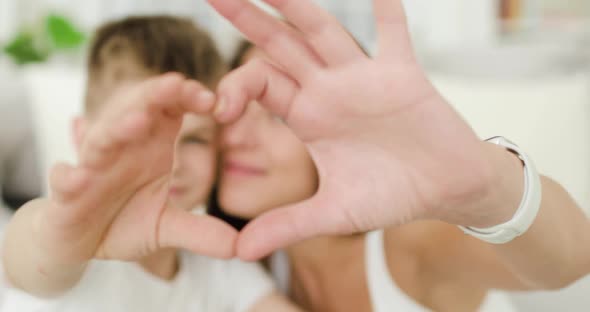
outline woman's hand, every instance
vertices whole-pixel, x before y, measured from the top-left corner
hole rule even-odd
[[[517,207],[520,196],[518,188],[505,201],[516,204],[490,211],[490,205],[497,203],[488,197],[495,191],[489,188],[498,178],[495,174],[495,159],[508,164],[518,164],[516,158],[503,150],[481,142],[472,130],[432,86],[414,57],[401,0],[374,0],[379,39],[379,51],[374,58],[368,57],[336,20],[309,0],[264,0],[284,15],[292,27],[264,13],[246,0],[208,0],[212,5],[267,54],[268,60],[254,60],[224,78],[218,90],[217,118],[227,123],[239,117],[247,103],[255,99],[284,120],[307,146],[319,170],[320,184],[317,194],[309,200],[272,211],[253,221],[243,232],[238,242],[238,255],[246,259],[256,259],[278,248],[317,235],[354,233],[403,224],[419,219],[437,219],[460,225],[487,226],[501,223],[511,217]],[[517,181],[522,169],[514,165]]]

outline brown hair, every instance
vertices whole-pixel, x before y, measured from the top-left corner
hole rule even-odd
[[[254,46],[251,42],[246,40],[242,40],[239,44],[230,62],[230,69],[235,69],[243,65],[243,62],[246,55]]]
[[[85,106],[87,113],[91,113],[99,109],[98,99],[108,96],[109,89],[126,79],[138,78],[170,72],[178,72],[189,78],[198,80],[212,89],[226,70],[224,62],[213,41],[208,34],[188,19],[166,16],[146,16],[144,17],[131,17],[121,20],[108,23],[98,29],[90,49],[88,60],[88,87]]]

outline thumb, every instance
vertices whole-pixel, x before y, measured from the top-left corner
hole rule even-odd
[[[196,215],[190,212],[178,209],[167,208],[162,215],[157,235],[158,243],[158,247],[163,248],[178,248],[187,250],[198,254],[217,258],[228,259],[234,257],[235,243],[237,236],[237,231],[224,222],[216,218],[205,215]]]
[[[83,169],[74,167],[74,166],[64,163],[58,163],[51,168],[49,176],[49,185],[51,197],[61,202],[72,200],[80,195],[84,189],[89,184],[90,179],[87,171]]]
[[[311,199],[295,204],[272,210],[255,219],[243,229],[238,238],[237,247],[237,254],[239,258],[248,261],[252,261],[257,260],[266,256],[274,251],[315,236],[332,233],[338,233],[338,229],[334,225],[338,224],[335,219],[334,215],[330,213],[330,207],[325,207],[317,195]]]

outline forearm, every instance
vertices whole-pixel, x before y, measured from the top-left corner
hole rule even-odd
[[[86,262],[74,263],[66,263],[59,260],[60,256],[50,250],[51,246],[42,246],[40,237],[34,223],[40,210],[51,204],[49,200],[40,199],[28,203],[18,210],[8,226],[5,236],[3,247],[3,261],[6,274],[12,285],[38,297],[54,297],[70,289],[79,281],[83,274],[86,266]]]
[[[533,224],[525,234],[506,244],[500,245],[492,245],[492,249],[496,252],[499,258],[514,275],[526,285],[533,289],[548,289],[561,288],[590,273],[590,223],[584,213],[563,187],[548,178],[542,176],[542,203],[538,214]],[[496,186],[491,188],[487,202],[491,210],[501,212],[497,215],[490,215],[489,222],[486,227],[502,223],[512,218],[522,198],[524,189],[524,177],[522,164],[519,159],[509,153],[498,153],[498,148],[490,150],[494,156],[494,169],[502,177],[496,180]]]
[[[542,178],[543,194],[542,204],[537,218],[527,233],[508,244],[493,246],[497,253],[505,262],[507,266],[518,277],[533,288],[549,289],[562,288],[590,273],[590,222],[568,193],[558,184],[547,178]]]

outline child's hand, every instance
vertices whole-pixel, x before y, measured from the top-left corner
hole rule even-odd
[[[168,185],[173,162],[174,144],[185,112],[208,113],[214,105],[214,95],[194,81],[188,81],[176,74],[168,74],[126,88],[114,96],[106,103],[103,111],[84,133],[80,150],[80,165],[74,168],[66,165],[59,165],[54,168],[51,178],[53,204],[40,212],[36,228],[43,247],[62,257],[61,263],[79,263],[93,258],[127,260],[136,260],[161,248],[170,247],[187,249],[194,252],[216,257],[225,258],[233,256],[236,233],[229,225],[207,216],[196,216],[188,212],[167,207]]]

